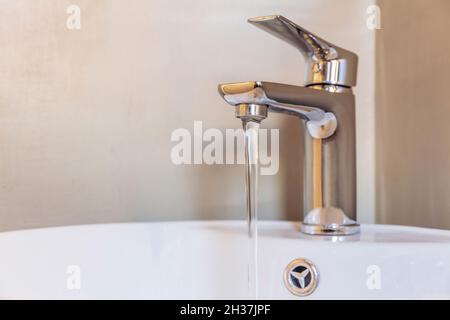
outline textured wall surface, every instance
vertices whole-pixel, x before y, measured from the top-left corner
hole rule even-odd
[[[376,202],[378,222],[443,228],[450,228],[450,92],[449,88],[450,60],[450,41],[448,35],[450,28],[450,1],[444,0],[427,1],[423,0],[385,0],[379,1],[382,11],[382,29],[377,34],[377,67],[376,124],[377,198]]]
[[[296,50],[246,23],[248,17],[271,14],[282,14],[337,44],[357,52],[360,57],[359,85],[356,91],[358,98],[358,129],[360,216],[364,222],[372,219],[373,141],[373,34],[366,26],[368,1],[354,0],[251,1],[225,0],[168,1],[158,0],[70,0],[0,0],[0,230],[73,224],[180,219],[229,219],[244,218],[244,184],[243,167],[235,165],[219,165],[175,166],[170,160],[171,134],[177,127],[192,130],[194,120],[202,120],[205,128],[240,128],[231,110],[218,95],[216,85],[221,82],[256,80],[302,84],[304,71],[303,59]],[[280,128],[280,170],[278,174],[261,178],[261,219],[299,219],[301,215],[301,129],[298,120],[272,115],[263,125],[268,128]],[[81,7],[81,30],[66,29],[67,8],[72,3]]]

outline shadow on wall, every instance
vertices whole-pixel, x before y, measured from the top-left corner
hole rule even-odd
[[[429,1],[425,0],[380,0],[382,19],[382,29],[378,31],[376,41],[377,45],[376,108],[376,201],[377,223],[412,225],[423,227],[450,228],[450,198],[447,193],[450,188],[450,127],[447,122],[450,115],[450,95],[448,74],[450,74],[450,41],[446,35],[450,27],[450,1],[446,0]]]

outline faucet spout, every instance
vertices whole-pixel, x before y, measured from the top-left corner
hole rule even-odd
[[[308,121],[318,121],[324,118],[325,111],[318,107],[313,103],[308,103],[307,106],[297,103],[298,93],[306,93],[312,91],[312,89],[259,81],[252,81],[250,82],[233,83],[225,84],[220,84],[218,89],[225,101],[232,105],[238,105],[243,103],[268,105],[272,112],[286,113],[298,116]],[[310,98],[314,99],[315,95],[310,95]]]
[[[311,88],[266,82],[255,81],[253,82],[248,82],[224,84],[219,85],[219,92],[226,101],[232,105],[239,105],[243,104],[252,105],[264,105],[268,106],[270,112],[287,114],[297,116],[302,119],[306,120],[307,128],[311,136],[318,139],[324,139],[332,136],[337,128],[337,120],[334,114],[330,111],[333,105],[344,97],[342,95],[330,93],[330,92]]]

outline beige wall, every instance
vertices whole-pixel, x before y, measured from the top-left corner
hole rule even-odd
[[[445,228],[450,228],[450,91],[449,87],[450,61],[450,39],[448,35],[450,28],[450,0],[384,0],[379,2],[382,10],[382,30],[377,33],[377,96],[376,103],[377,205],[377,222]]]
[[[207,0],[177,1],[149,0],[41,0],[0,0],[0,230],[86,223],[186,219],[215,219],[244,218],[243,175],[241,166],[174,166],[170,159],[172,130],[179,128],[192,129],[194,120],[203,120],[205,127],[238,128],[239,123],[216,92],[218,82],[257,80],[302,84],[304,72],[302,58],[296,50],[247,24],[246,18],[259,15],[282,14],[339,45],[358,52],[361,61],[358,95],[359,205],[361,221],[373,220],[373,158],[373,56],[374,36],[366,27],[366,6],[371,1],[351,0],[283,0],[279,1]],[[278,175],[261,178],[261,217],[268,219],[299,219],[301,212],[301,132],[298,120],[273,115],[264,125],[273,128],[281,128],[281,168]],[[82,9],[82,30],[67,30],[66,25],[66,7],[74,2]]]

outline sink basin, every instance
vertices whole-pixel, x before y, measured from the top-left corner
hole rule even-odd
[[[62,227],[0,233],[0,298],[7,299],[244,299],[249,298],[247,280],[248,251],[245,221],[205,221],[201,222],[173,222],[97,225]],[[259,299],[450,299],[450,231],[445,231],[395,226],[363,225],[361,234],[345,238],[304,236],[298,232],[299,224],[290,222],[259,222]],[[286,289],[283,279],[284,270],[291,260],[304,257],[316,265],[320,280],[316,290],[308,297],[297,297]]]

